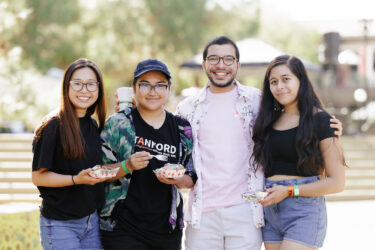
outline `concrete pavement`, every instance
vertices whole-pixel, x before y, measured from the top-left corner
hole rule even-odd
[[[328,224],[328,229],[324,245],[320,250],[375,250],[375,200],[368,200],[366,201],[351,201],[327,202]],[[262,250],[264,250],[263,246]]]
[[[365,201],[350,201],[328,202],[327,201],[328,224],[328,229],[324,245],[320,250],[375,250],[375,200],[367,200]],[[264,250],[264,245],[261,249]]]
[[[327,202],[328,222],[328,230],[324,246],[321,250],[371,250],[375,249],[375,200],[369,200],[365,201],[351,201]],[[13,213],[37,210],[39,205],[35,203],[9,203],[7,204],[0,205],[0,212],[4,217],[8,213]]]
[[[375,200],[370,200],[366,201],[354,201],[332,202],[327,202],[328,224],[328,230],[324,246],[321,250],[354,250],[358,249],[365,250],[371,250],[375,249]]]

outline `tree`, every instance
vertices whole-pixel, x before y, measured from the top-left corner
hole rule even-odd
[[[154,38],[152,46],[155,54],[159,51],[165,51],[169,56],[176,52],[183,54],[185,51],[192,52],[197,52],[201,45],[202,39],[208,25],[208,21],[205,17],[206,11],[206,0],[192,0],[188,1],[182,0],[174,0],[176,1],[164,0],[157,1],[149,0],[144,0],[150,12],[148,16],[148,22],[153,28],[152,37]],[[181,54],[176,60],[181,60]]]
[[[242,0],[240,3],[241,4],[233,5],[229,8],[225,9],[219,4],[215,4],[207,11],[208,17],[212,24],[212,30],[210,36],[210,38],[221,35],[225,35],[229,37],[235,41],[250,37],[253,37],[258,35],[260,27],[260,5],[259,0],[255,0],[247,1]]]
[[[62,1],[44,0],[2,0],[0,6],[0,30],[0,58],[7,62],[14,61],[7,54],[14,50],[20,52],[12,67],[18,70],[7,70],[3,78],[8,78],[12,74],[12,103],[24,103],[24,107],[34,107],[42,113],[46,113],[46,106],[41,107],[36,99],[40,94],[32,89],[34,85],[28,81],[25,71],[35,74],[43,74],[53,67],[64,69],[73,61],[80,57],[87,57],[96,62],[102,71],[108,96],[112,99],[113,87],[129,84],[132,78],[132,73],[138,61],[150,58],[157,58],[167,63],[172,73],[174,85],[188,86],[193,84],[192,80],[178,72],[179,65],[196,53],[200,53],[205,43],[214,37],[220,35],[227,35],[235,40],[254,35],[258,32],[259,22],[258,0],[243,0],[247,4],[228,10],[216,5],[210,9],[206,5],[214,0],[101,0],[91,1],[69,0]],[[19,108],[13,113],[26,122],[30,122],[29,118],[22,114],[21,105],[17,104]],[[12,117],[6,110],[6,105],[2,104],[4,109],[0,108],[0,114],[7,113],[6,117]],[[34,112],[29,109],[26,113],[30,114]]]
[[[80,56],[81,52],[85,48],[84,43],[84,37],[78,32],[74,32],[75,27],[80,18],[80,9],[77,0],[54,1],[50,0],[35,0],[31,1],[25,1],[24,5],[26,9],[30,10],[30,13],[24,21],[19,23],[19,30],[11,39],[12,44],[22,47],[23,51],[23,59],[27,61],[32,65],[45,72],[50,68],[54,66],[64,68],[70,63]]]

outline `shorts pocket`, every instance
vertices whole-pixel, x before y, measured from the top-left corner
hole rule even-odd
[[[292,198],[298,203],[305,204],[309,204],[318,203],[322,201],[323,197],[322,196],[308,197],[304,196],[301,196],[297,197]]]

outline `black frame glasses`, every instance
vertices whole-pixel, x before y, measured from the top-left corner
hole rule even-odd
[[[138,86],[140,90],[140,91],[148,93],[152,91],[152,88],[155,92],[159,93],[162,93],[166,91],[168,89],[169,85],[170,84],[160,84],[152,85],[148,83],[144,83],[140,82],[139,84],[138,82]]]
[[[211,55],[207,57],[206,56],[206,61],[208,61],[208,63],[212,65],[216,65],[222,60],[225,65],[230,66],[235,62],[238,60],[234,57],[230,55],[226,55],[221,57],[216,55]]]
[[[85,83],[82,82],[77,80],[72,80],[69,82],[71,87],[74,91],[82,91],[85,86],[87,90],[87,91],[92,92],[96,92],[94,91],[98,90],[98,89],[100,82],[96,82],[92,81]]]

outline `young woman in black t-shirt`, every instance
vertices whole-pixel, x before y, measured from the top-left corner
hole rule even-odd
[[[109,117],[101,136],[103,141],[104,157],[104,162],[113,163],[121,168],[111,183],[106,184],[106,204],[101,213],[101,228],[103,247],[109,250],[131,250],[135,249],[146,250],[158,249],[163,250],[181,250],[182,228],[183,230],[182,198],[177,188],[189,188],[193,186],[196,180],[196,175],[192,165],[191,154],[193,145],[190,124],[185,120],[168,112],[164,108],[170,92],[170,74],[166,65],[155,59],[149,59],[139,63],[134,71],[133,90],[137,104],[136,108],[123,110]],[[182,164],[186,170],[184,176],[173,178],[167,178],[153,172],[167,163]],[[166,161],[151,156],[166,156]]]
[[[104,127],[106,112],[105,99],[102,76],[97,66],[90,60],[81,58],[72,63],[65,71],[62,86],[61,107],[59,113],[46,121],[36,130],[33,145],[32,180],[39,190],[42,198],[40,221],[41,242],[44,249],[101,249],[101,242],[100,242],[97,211],[104,205],[104,184],[100,183],[107,179],[96,179],[87,174],[91,167],[102,163],[102,155],[100,137],[100,132]],[[95,112],[100,125],[91,117]]]
[[[286,55],[275,58],[269,65],[264,80],[263,93],[259,114],[255,124],[253,138],[255,143],[254,150],[254,158],[264,169],[266,180],[265,184],[268,194],[264,200],[260,201],[264,206],[266,224],[262,231],[266,249],[271,250],[287,249],[291,250],[316,249],[322,246],[326,232],[326,212],[324,195],[343,191],[345,183],[345,162],[343,154],[334,130],[330,128],[329,121],[331,117],[323,108],[321,103],[314,91],[303,64],[300,59],[293,56]]]

